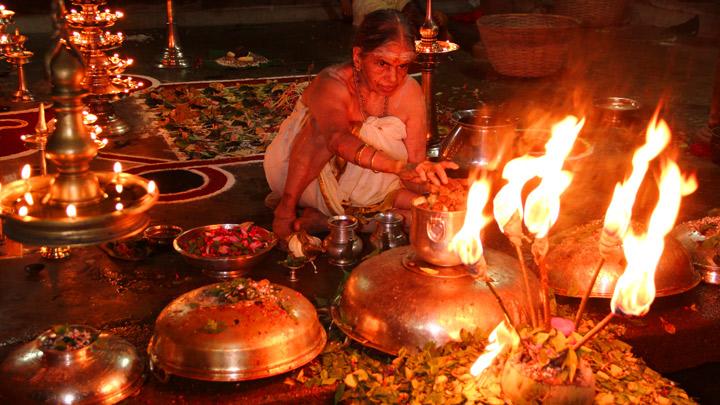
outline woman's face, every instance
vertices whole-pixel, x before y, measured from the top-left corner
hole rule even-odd
[[[357,46],[353,50],[353,57],[355,65],[360,67],[360,73],[372,91],[378,92],[388,97],[403,84],[406,78],[409,66],[415,57],[415,49],[409,49],[407,45],[397,41],[390,41],[370,52],[364,54]]]

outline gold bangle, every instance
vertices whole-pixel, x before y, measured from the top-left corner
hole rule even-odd
[[[375,170],[374,167],[374,160],[379,150],[377,149],[376,148],[372,155],[370,160],[370,164],[369,168],[375,173],[379,173],[379,171]]]
[[[355,165],[361,166],[359,161],[362,153],[369,145],[367,144],[362,144],[358,149],[355,154],[354,161]]]

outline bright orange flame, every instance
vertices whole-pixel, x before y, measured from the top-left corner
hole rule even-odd
[[[565,160],[571,151],[578,134],[584,125],[585,119],[579,120],[573,116],[568,116],[552,127],[552,136],[545,145],[546,153],[540,157],[542,164],[537,176],[542,178],[540,185],[529,194],[525,206],[525,213],[524,222],[529,231],[534,234],[536,238],[542,238],[546,236],[559,215],[561,194],[566,190],[572,180],[572,173],[561,170]]]
[[[488,345],[486,345],[484,353],[480,355],[471,367],[470,372],[472,376],[477,376],[484,372],[493,362],[496,357],[502,353],[506,346],[514,347],[519,344],[520,338],[514,329],[505,320],[498,324],[488,337]]]
[[[669,142],[670,138],[670,131],[665,121],[660,119],[655,115],[647,128],[645,144],[635,151],[632,161],[633,170],[629,178],[623,183],[616,184],[611,202],[607,209],[604,221],[604,231],[618,238],[622,238],[629,228],[632,211],[638,190],[646,174],[650,161],[656,158]]]
[[[118,174],[122,172],[122,165],[120,162],[116,161],[113,166],[113,169],[114,173]]]
[[[664,248],[664,238],[672,229],[678,214],[681,198],[695,191],[697,183],[694,177],[684,178],[675,162],[669,161],[664,165],[659,184],[659,199],[650,219],[646,235],[635,234],[631,228],[623,239],[623,248],[627,262],[627,267],[617,282],[611,302],[611,309],[615,314],[619,309],[623,314],[641,316],[647,313],[655,297],[655,272]]]
[[[506,227],[515,214],[521,220],[523,215],[522,198],[522,189],[529,180],[538,175],[541,162],[541,158],[526,155],[509,161],[504,167],[502,175],[508,182],[496,195],[493,201],[493,211],[494,217],[501,231],[506,232],[510,231]]]
[[[453,238],[448,247],[450,251],[456,252],[465,265],[473,265],[481,261],[483,253],[483,249],[480,237],[480,233],[483,227],[489,223],[491,219],[482,213],[489,199],[490,191],[490,185],[487,179],[483,178],[473,183],[468,194],[467,210],[463,226],[460,230]]]

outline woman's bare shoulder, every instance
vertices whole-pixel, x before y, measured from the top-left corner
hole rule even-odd
[[[323,97],[330,95],[338,97],[345,96],[349,96],[349,80],[351,80],[351,71],[344,65],[333,65],[322,70],[315,79],[308,90],[311,95],[316,95]]]

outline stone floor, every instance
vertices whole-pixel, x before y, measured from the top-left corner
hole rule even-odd
[[[555,75],[537,79],[511,78],[496,74],[487,58],[474,24],[451,20],[450,31],[462,48],[442,62],[436,73],[435,94],[440,110],[448,111],[475,107],[483,103],[500,105],[519,118],[520,125],[530,125],[538,117],[557,117],[567,113],[586,114],[591,120],[589,135],[599,147],[614,149],[607,160],[579,170],[576,190],[568,193],[567,217],[562,217],[557,227],[573,225],[583,216],[601,216],[607,203],[598,204],[598,194],[609,197],[613,184],[626,172],[629,143],[615,143],[618,130],[601,124],[591,102],[596,98],[610,96],[632,96],[644,106],[634,121],[628,122],[622,133],[640,137],[647,118],[662,100],[664,115],[671,124],[683,162],[707,178],[714,179],[718,172],[708,160],[690,155],[685,150],[686,145],[705,136],[715,69],[718,58],[718,44],[670,30],[639,26],[584,30],[572,43],[567,68]],[[161,27],[126,32],[128,39],[120,54],[134,57],[136,63],[127,72],[151,76],[165,82],[281,76],[315,73],[327,66],[348,59],[352,26],[338,20],[270,24],[179,27],[179,38],[184,50],[193,62],[193,67],[185,70],[160,70],[154,65],[165,44],[165,30]],[[271,213],[261,203],[267,189],[260,164],[233,167],[230,171],[240,179],[232,189],[208,203],[190,203],[151,211],[154,220],[171,219],[185,227],[251,218],[264,225],[271,222]],[[49,86],[45,80],[41,63],[49,42],[47,34],[29,34],[28,48],[37,54],[27,69],[28,85],[39,100],[48,100]],[[271,60],[260,68],[236,69],[220,67],[213,60],[240,45]],[[700,190],[692,196],[680,219],[699,217],[716,205],[716,187],[703,188],[702,175]],[[697,386],[697,378],[717,369],[715,364],[672,375],[692,392],[711,402],[717,393]],[[153,153],[135,130],[123,141],[112,144],[106,151],[122,153]],[[15,74],[0,65],[0,95],[6,96],[15,86]],[[2,347],[26,340],[36,331],[3,334]],[[117,110],[136,128],[140,128],[130,107],[120,102]],[[0,177],[18,169],[21,161],[0,161]],[[147,312],[127,317],[154,319]],[[9,108],[24,107],[3,102]],[[158,301],[166,301],[169,297],[158,297]],[[586,192],[592,184],[594,193]],[[13,330],[22,330],[19,323]]]

